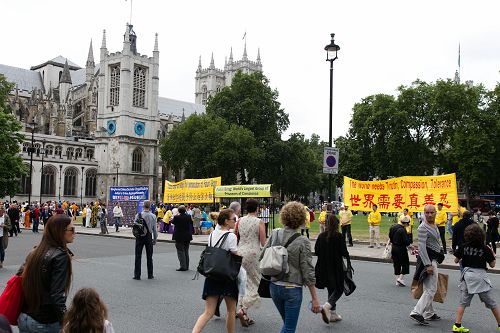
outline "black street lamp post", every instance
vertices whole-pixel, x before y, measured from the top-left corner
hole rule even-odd
[[[83,180],[84,166],[82,166],[81,169],[81,194],[80,192],[81,199],[81,203],[80,208],[83,209]]]
[[[31,205],[32,185],[33,161],[33,155],[35,151],[34,142],[34,133],[37,125],[34,121],[30,123],[29,124],[31,128],[31,135],[32,133],[31,140],[31,145],[28,149],[28,152],[30,156],[30,183],[29,188],[28,205]]]
[[[46,140],[42,140],[42,149],[41,154],[42,152],[41,167],[40,186],[40,191],[39,200],[40,208],[42,205],[42,193],[44,182],[43,174],[44,160],[45,153]]]
[[[326,61],[330,61],[330,88],[329,111],[329,147],[332,147],[332,116],[333,84],[333,62],[338,58],[337,53],[340,48],[339,46],[335,44],[334,39],[335,34],[331,32],[331,40],[330,44],[326,45],[324,49],[327,53]],[[328,202],[332,201],[331,195],[331,191],[332,175],[328,173]]]
[[[60,172],[59,173],[59,199],[57,200],[61,201],[61,183],[62,171],[63,165],[59,165]]]
[[[118,181],[118,177],[119,169],[120,165],[119,162],[116,162],[115,166],[116,170],[116,185],[117,187],[119,183]]]

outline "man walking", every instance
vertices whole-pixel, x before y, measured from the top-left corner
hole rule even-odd
[[[353,216],[351,211],[349,210],[348,206],[344,206],[340,208],[340,210],[339,215],[340,219],[342,234],[342,238],[345,242],[346,240],[346,236],[347,236],[349,244],[347,245],[350,247],[354,246],[353,245],[351,230],[352,216]]]
[[[20,212],[16,204],[14,203],[10,205],[10,206],[7,213],[10,219],[12,226],[10,230],[9,231],[9,236],[13,238],[13,234],[15,234],[17,238],[18,233],[21,233],[19,222],[20,218]]]
[[[380,212],[377,211],[378,206],[374,204],[372,207],[372,211],[368,216],[369,229],[370,239],[370,243],[369,248],[373,248],[374,246],[374,242],[376,242],[377,249],[378,248],[380,248],[380,243],[379,241],[381,216]]]
[[[415,307],[410,314],[410,318],[416,321],[421,325],[429,325],[429,320],[439,320],[440,318],[435,312],[432,304],[434,296],[437,290],[438,278],[438,269],[437,264],[444,260],[444,256],[441,251],[439,230],[435,224],[436,214],[436,208],[432,205],[426,205],[424,209],[424,220],[418,228],[418,243],[419,255],[417,259],[417,265],[414,280],[418,280],[420,284],[423,283],[423,292]]]
[[[121,219],[123,216],[123,212],[119,202],[116,202],[115,206],[113,209],[114,224],[115,226],[116,232],[119,232],[119,228],[121,225]]]
[[[157,237],[158,236],[156,226],[156,217],[151,211],[151,204],[149,200],[145,200],[143,204],[143,211],[135,216],[136,221],[140,215],[145,222],[147,228],[147,232],[145,236],[136,238],[135,249],[135,264],[134,275],[133,279],[140,280],[141,272],[141,266],[142,252],[144,246],[146,250],[147,267],[148,275],[148,279],[153,279],[153,261],[152,257],[153,253],[153,247],[156,243]]]
[[[189,246],[192,239],[192,220],[191,216],[186,213],[186,209],[184,205],[180,205],[178,209],[179,214],[173,218],[172,223],[174,226],[174,230],[172,240],[174,240],[177,251],[178,258],[180,266],[176,271],[187,271],[189,268]]]
[[[472,224],[474,224],[473,218],[473,214],[472,213],[468,211],[464,211],[462,218],[453,226],[452,245],[452,249],[454,253],[456,249],[464,244],[465,240],[464,234],[465,232],[465,228]]]
[[[437,208],[438,206],[438,210],[437,210],[435,223],[437,226],[439,231],[442,244],[445,253],[447,252],[446,239],[446,232],[447,214],[443,209],[443,205],[442,203],[438,203]]]

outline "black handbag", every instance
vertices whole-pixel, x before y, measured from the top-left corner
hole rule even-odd
[[[239,273],[242,261],[242,257],[234,254],[227,250],[221,248],[227,239],[229,232],[228,232],[222,236],[214,246],[211,246],[211,235],[209,243],[201,255],[197,270],[198,273],[206,277],[219,281],[235,281]]]
[[[349,257],[346,258],[347,264],[347,265],[344,264],[344,293],[347,296],[351,295],[355,290],[356,289],[356,285],[353,280],[353,274],[354,270],[351,264],[350,259]]]
[[[261,276],[261,279],[258,288],[258,293],[261,298],[271,298],[270,289],[270,277],[266,276]]]

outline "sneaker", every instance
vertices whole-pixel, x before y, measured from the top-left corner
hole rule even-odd
[[[405,281],[403,279],[399,279],[399,277],[396,281],[397,285],[403,287],[407,286],[406,285]]]
[[[452,328],[452,332],[455,332],[468,333],[470,330],[462,326],[458,327],[454,324]],[[500,331],[500,326],[499,329]]]
[[[329,315],[331,309],[331,305],[327,302],[321,307],[321,313],[323,321],[327,324],[329,324],[330,320]]]
[[[342,319],[342,317],[335,312],[337,311],[331,311],[330,320],[330,322],[334,322],[341,321]]]
[[[416,314],[411,314],[410,317],[412,319],[419,323],[421,325],[429,325],[429,322],[426,321],[422,315]]]
[[[374,246],[373,245],[369,245],[368,248],[374,248]]]
[[[436,314],[433,314],[431,317],[426,319],[426,320],[435,321],[441,320],[441,317]]]

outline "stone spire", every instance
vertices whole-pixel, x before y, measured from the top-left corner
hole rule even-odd
[[[103,36],[102,40],[101,49],[105,49],[107,48],[106,43],[106,31],[104,28],[103,32]]]
[[[258,64],[262,63],[261,62],[260,52],[260,48],[258,48],[258,52],[256,61],[257,61]]]
[[[184,122],[186,118],[185,115],[185,111],[183,107],[182,112],[181,122]]]
[[[242,60],[247,61],[248,59],[246,45],[246,41],[245,39],[244,49],[243,56]]]
[[[201,56],[200,54],[199,59],[198,70],[201,71],[202,69]]]
[[[155,41],[154,48],[154,52],[159,52],[158,45],[158,33],[155,33]]]
[[[69,70],[68,62],[66,58],[66,61],[64,67],[59,83],[67,83],[72,84],[71,77]]]
[[[232,64],[233,62],[233,52],[232,47],[231,47],[229,59],[229,64]]]
[[[126,26],[126,30],[124,35],[123,48],[122,53],[125,54],[129,54],[130,50],[130,38],[129,25],[127,22]]]
[[[213,54],[213,52],[212,52],[210,65],[210,69],[215,69]]]
[[[91,38],[89,49],[87,61],[86,66],[88,67],[93,66],[95,65],[94,60],[93,51],[92,40]]]

